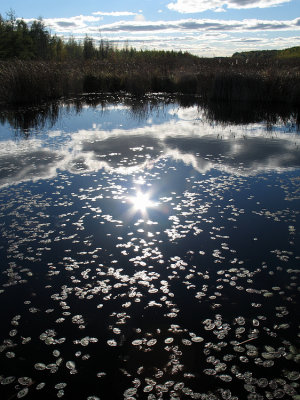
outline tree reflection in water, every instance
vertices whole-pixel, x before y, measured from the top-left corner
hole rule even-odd
[[[131,118],[144,119],[154,111],[163,114],[166,107],[170,104],[176,104],[180,107],[186,108],[196,106],[201,110],[207,122],[216,122],[225,124],[244,124],[264,122],[267,128],[271,130],[273,125],[280,122],[287,125],[292,129],[300,130],[300,117],[299,110],[287,104],[253,103],[249,103],[237,102],[233,103],[219,102],[204,102],[198,97],[193,97],[185,95],[170,96],[156,95],[146,96],[139,98],[133,96],[119,95],[104,95],[84,95],[58,101],[46,103],[40,106],[12,108],[0,110],[0,124],[8,123],[17,133],[28,137],[32,132],[42,128],[51,128],[57,121],[59,117],[65,114],[81,113],[86,106],[97,109],[97,112],[105,112],[106,108],[114,104],[122,104],[130,109],[131,114]]]

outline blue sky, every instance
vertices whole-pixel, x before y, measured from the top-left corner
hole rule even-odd
[[[18,17],[30,21],[39,17],[43,18],[46,25],[53,33],[66,38],[71,35],[79,39],[83,39],[86,34],[98,40],[104,38],[114,41],[120,48],[126,44],[135,48],[152,49],[178,50],[187,51],[202,56],[226,56],[238,51],[269,49],[279,49],[300,45],[300,0],[146,0],[106,1],[86,0],[82,1],[54,0],[3,0],[0,5],[0,12],[4,17],[9,9],[13,9]]]

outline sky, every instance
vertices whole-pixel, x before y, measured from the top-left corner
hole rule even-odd
[[[46,26],[52,33],[65,38],[72,36],[81,40],[87,35],[95,40],[106,39],[112,41],[120,48],[127,46],[139,49],[149,49],[185,51],[204,57],[225,56],[231,56],[234,52],[241,51],[272,49],[281,49],[300,45],[300,0],[142,0],[86,0],[82,1],[74,0],[2,0],[0,4],[0,13],[4,18],[9,10],[14,10],[16,17],[23,18],[29,23],[34,19],[42,17]]]

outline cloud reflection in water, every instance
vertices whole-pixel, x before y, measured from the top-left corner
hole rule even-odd
[[[128,174],[137,173],[152,169],[162,158],[168,157],[178,162],[182,162],[203,173],[211,169],[223,170],[231,174],[246,175],[252,175],[269,171],[279,171],[300,167],[300,138],[295,134],[281,132],[280,126],[273,132],[267,132],[263,124],[233,125],[214,124],[204,119],[203,114],[196,106],[185,108],[172,108],[169,112],[169,120],[162,123],[155,123],[149,126],[149,114],[145,120],[145,126],[127,129],[120,128],[108,130],[101,129],[95,124],[93,129],[81,129],[68,136],[63,146],[58,149],[37,139],[28,139],[26,143],[20,142],[2,141],[0,153],[0,186],[16,184],[28,180],[48,179],[54,177],[58,170],[78,173],[104,170],[110,173]],[[54,136],[49,130],[49,138]]]

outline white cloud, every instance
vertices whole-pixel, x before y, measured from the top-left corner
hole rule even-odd
[[[190,13],[203,12],[209,10],[219,11],[224,10],[223,6],[233,9],[239,9],[262,8],[266,8],[271,7],[278,6],[284,3],[290,2],[292,0],[200,0],[178,0],[175,2],[171,2],[166,6],[171,10],[176,11],[180,13]]]
[[[122,19],[113,23],[103,24],[104,14],[114,14],[116,17],[119,12],[106,13],[98,11],[91,15],[81,15],[68,18],[54,18],[44,19],[44,24],[59,36],[67,38],[70,34],[82,41],[86,34],[98,42],[100,30],[106,39],[121,48],[125,42],[136,49],[181,50],[205,57],[218,56],[231,56],[234,52],[261,49],[279,49],[298,45],[299,41],[300,21],[299,17],[293,20],[267,20],[249,19],[239,20],[213,19],[202,19],[190,18],[174,20],[146,21],[143,14],[120,12],[124,15],[135,15],[129,20]],[[277,32],[277,37],[282,36],[279,40],[275,38],[274,32]],[[33,19],[25,20],[30,23]],[[259,39],[256,37],[259,32]]]
[[[134,21],[145,21],[145,17],[141,14],[137,14],[139,15],[136,15],[134,19],[136,20]]]
[[[255,19],[233,20],[209,19],[187,19],[172,21],[121,21],[111,24],[101,25],[101,31],[106,32],[162,32],[166,31],[171,32],[188,32],[209,31],[213,32],[218,31],[230,31],[234,32],[257,31],[267,31],[290,30],[300,30],[300,18],[293,20],[261,20]]]
[[[275,50],[282,49],[294,46],[300,39],[300,37],[274,37],[270,38],[246,37],[241,37],[237,38],[231,38],[227,40],[225,44],[229,44],[232,50],[234,44],[236,44],[235,51],[245,51],[258,50],[273,49]],[[233,53],[233,51],[230,52]]]
[[[96,23],[104,19],[100,16],[94,16],[88,15],[86,16],[82,15],[66,18],[49,18],[43,19],[43,21],[47,27],[53,29],[56,33],[62,32],[66,32],[75,33],[85,29],[90,26],[90,24]],[[36,20],[34,19],[25,19],[26,22],[30,23]]]
[[[280,31],[278,30],[293,31],[300,30],[300,17],[293,20],[264,20],[252,19],[236,20],[214,19],[196,19],[194,18],[175,20],[146,21],[143,14],[124,12],[116,12],[106,13],[99,11],[89,15],[82,15],[65,18],[52,18],[44,19],[45,25],[57,33],[80,34],[90,34],[101,29],[101,32],[106,32],[110,34],[114,34],[123,32],[144,34],[145,32],[150,33],[176,33],[215,32],[255,32]],[[134,20],[127,21],[121,20],[113,23],[100,25],[99,22],[103,19],[103,15],[135,15]],[[246,3],[250,0],[233,0]],[[25,22],[31,22],[35,19],[26,19]],[[212,0],[216,3],[224,0]],[[195,0],[189,0],[187,4],[191,3]],[[222,11],[222,8],[216,11]]]
[[[92,13],[93,15],[110,16],[116,17],[123,16],[133,16],[138,14],[136,13],[131,12],[125,11],[118,12],[120,11],[112,12],[107,12],[97,11]]]

